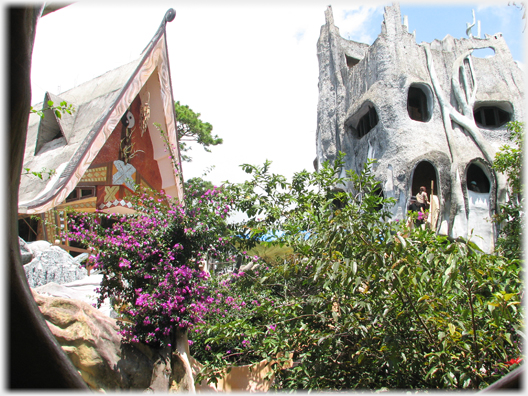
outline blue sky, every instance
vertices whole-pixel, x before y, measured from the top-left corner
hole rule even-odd
[[[302,169],[313,170],[317,121],[318,79],[317,41],[327,5],[332,4],[335,23],[343,37],[371,44],[380,33],[384,7],[392,3],[372,1],[365,6],[349,0],[269,0],[265,2],[194,0],[179,1],[123,2],[80,1],[41,19],[37,27],[32,69],[33,103],[41,101],[46,91],[58,94],[137,58],[154,34],[168,8],[173,7],[177,14],[175,20],[167,25],[167,32],[174,98],[199,113],[203,120],[212,123],[214,132],[224,139],[224,144],[207,153],[200,147],[192,149],[193,162],[183,164],[184,178],[201,176],[206,169],[215,166],[207,178],[216,184],[243,181],[247,176],[238,166],[244,163],[261,164],[267,159],[273,162],[272,171],[289,177]],[[465,37],[466,22],[472,22],[472,8],[481,22],[482,34],[502,32],[516,60],[522,61],[524,32],[521,10],[496,1],[493,6],[472,5],[424,6],[401,3],[401,14],[408,15],[410,32],[415,30],[418,42],[444,38],[448,33],[457,38]]]
[[[504,6],[500,7],[494,6],[436,6],[412,7],[401,5],[401,13],[409,16],[409,31],[416,30],[417,42],[431,42],[436,38],[441,40],[448,34],[456,38],[466,37],[466,23],[472,23],[472,9],[475,10],[476,21],[481,20],[481,37],[485,38],[484,34],[492,35],[501,32],[508,44],[515,60],[523,62],[523,35],[524,22],[521,11],[513,6]],[[477,25],[472,30],[473,35],[477,36]]]
[[[512,53],[513,58],[524,63],[524,31],[525,22],[522,18],[523,13],[519,8],[512,5],[508,6],[506,2],[495,2],[495,5],[482,3],[478,4],[457,5],[448,3],[428,5],[401,3],[400,8],[402,16],[407,15],[409,23],[409,32],[415,31],[417,43],[424,41],[431,42],[436,39],[442,40],[448,33],[455,38],[466,38],[466,23],[473,23],[472,10],[475,10],[475,19],[481,23],[481,37],[484,38],[486,34],[492,35],[498,33],[502,33]],[[383,20],[383,7],[381,6],[369,13],[368,19],[365,23],[366,30],[351,32],[341,31],[342,37],[371,44],[380,32],[380,27]],[[362,9],[346,11],[348,17],[366,12]],[[477,36],[477,24],[472,29],[472,35]],[[366,37],[370,38],[369,42],[364,41]]]

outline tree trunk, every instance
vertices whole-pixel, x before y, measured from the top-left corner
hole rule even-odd
[[[175,337],[176,350],[173,354],[173,380],[171,386],[171,391],[186,391],[191,393],[195,393],[194,378],[190,362],[190,355],[187,329],[183,330],[177,330]],[[178,366],[178,370],[174,369]]]
[[[164,341],[167,346],[157,349],[153,349],[155,361],[153,367],[150,386],[145,391],[151,393],[165,392],[186,392],[195,393],[194,379],[189,358],[190,357],[187,330],[175,330],[172,342],[167,337]]]
[[[154,362],[150,386],[146,390],[147,393],[156,393],[160,392],[167,393],[169,390],[172,371],[172,347],[167,345],[164,347],[156,349],[153,348],[155,362]]]

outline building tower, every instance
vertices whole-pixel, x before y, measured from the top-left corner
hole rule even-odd
[[[368,159],[376,159],[371,171],[381,183],[380,193],[397,201],[391,209],[394,219],[405,219],[410,196],[418,193],[420,186],[424,186],[437,203],[436,219],[432,225],[437,232],[455,237],[477,235],[471,239],[487,252],[493,251],[497,230],[489,220],[506,197],[506,181],[504,176],[493,171],[490,165],[499,147],[509,142],[506,122],[524,119],[524,77],[500,33],[482,38],[473,37],[468,27],[468,38],[456,39],[448,35],[443,40],[417,44],[414,35],[407,31],[407,20],[403,24],[398,3],[385,8],[381,33],[371,46],[342,38],[334,24],[331,6],[325,11],[326,23],[322,26],[318,44],[319,72],[319,96],[316,141],[316,166],[327,160],[333,161],[339,151],[346,153],[344,169],[359,172]],[[474,51],[490,47],[495,55],[485,58],[474,57]]]

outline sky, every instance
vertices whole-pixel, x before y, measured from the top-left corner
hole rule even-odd
[[[177,11],[175,20],[167,24],[167,37],[174,98],[202,115],[201,119],[213,125],[213,133],[224,139],[224,143],[208,153],[196,145],[191,152],[192,162],[183,164],[184,179],[200,176],[213,167],[205,178],[218,185],[225,181],[240,182],[248,177],[239,166],[245,163],[260,165],[267,159],[273,161],[272,172],[289,176],[304,169],[313,170],[317,122],[318,80],[317,42],[321,26],[325,23],[324,12],[328,5],[332,5],[335,23],[344,38],[372,44],[380,32],[384,7],[392,3],[371,1],[366,5],[353,1],[317,1],[270,0],[263,2],[185,0],[181,1],[119,2],[80,1],[44,17],[38,23],[32,63],[32,104],[41,102],[46,91],[58,94],[137,58],[155,33],[166,11],[172,7]],[[443,39],[448,33],[457,38],[465,37],[466,22],[472,22],[472,8],[481,22],[481,35],[502,32],[515,60],[523,63],[524,23],[521,10],[505,2],[495,1],[491,3],[455,5],[444,2],[426,6],[415,3],[400,2],[401,13],[408,16],[410,32],[415,31],[417,42]]]

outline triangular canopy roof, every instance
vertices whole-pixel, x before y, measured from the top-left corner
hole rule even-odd
[[[19,213],[43,213],[62,203],[76,186],[111,134],[134,99],[148,82],[156,87],[160,110],[157,118],[151,117],[148,129],[154,129],[153,122],[158,122],[167,133],[171,147],[179,147],[176,135],[176,123],[166,40],[166,23],[174,19],[175,11],[171,8],[166,14],[158,30],[139,58],[127,64],[63,93],[58,96],[47,92],[43,103],[33,106],[39,109],[50,100],[57,104],[63,101],[74,105],[75,111],[72,115],[64,114],[59,119],[51,110],[45,111],[45,117],[41,118],[36,114],[30,114],[23,167],[36,171],[44,169],[56,171],[52,177],[40,179],[22,175],[19,193]],[[154,152],[162,175],[163,188],[170,196],[182,197],[181,181],[168,153],[162,148]],[[161,168],[171,167],[171,172]]]
[[[65,142],[67,143],[71,140],[71,136],[73,129],[74,120],[75,120],[74,116],[66,113],[60,118],[51,109],[47,109],[44,113],[44,117],[40,120],[35,147],[35,155],[38,155],[44,146],[48,147],[51,145],[45,146],[49,143],[56,139],[64,138]],[[53,94],[46,92],[43,103],[45,104],[50,101],[57,105],[63,102],[63,99]],[[74,103],[69,103],[75,107],[77,107]]]

